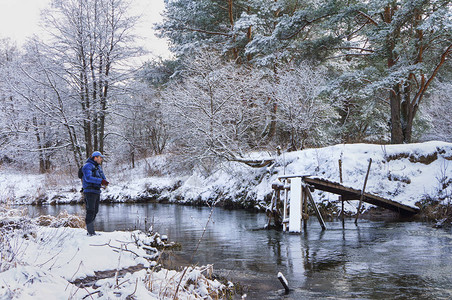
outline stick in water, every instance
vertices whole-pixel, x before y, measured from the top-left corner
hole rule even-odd
[[[286,294],[289,293],[290,289],[289,289],[287,280],[286,279],[282,273],[280,271],[277,276],[279,280],[283,286],[285,290]]]

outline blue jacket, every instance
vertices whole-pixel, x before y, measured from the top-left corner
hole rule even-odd
[[[89,158],[86,162],[82,169],[83,173],[82,183],[84,191],[84,193],[92,193],[101,194],[101,185],[102,179],[106,179],[104,174],[100,165],[91,158]]]

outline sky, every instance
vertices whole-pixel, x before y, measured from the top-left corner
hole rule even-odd
[[[50,5],[51,0],[0,0],[0,38],[10,37],[12,40],[16,41],[19,46],[23,44],[27,38],[32,36],[33,34],[40,35],[39,21],[40,19],[40,11]],[[131,0],[132,4],[131,13],[135,15],[142,14],[142,19],[141,24],[135,28],[136,35],[143,37],[142,46],[151,53],[142,59],[145,60],[157,56],[168,58],[170,54],[166,40],[157,38],[152,30],[153,24],[162,20],[161,13],[164,8],[164,0]]]

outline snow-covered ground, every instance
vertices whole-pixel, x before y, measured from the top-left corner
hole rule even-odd
[[[163,245],[157,233],[144,233],[139,231],[127,232],[103,232],[94,236],[87,236],[85,229],[80,228],[39,226],[44,220],[32,220],[25,217],[17,210],[0,208],[1,231],[0,244],[0,299],[162,299],[173,299],[177,293],[177,299],[215,299],[225,290],[225,286],[216,280],[209,279],[213,266],[189,267],[185,271],[166,270],[157,265],[158,251],[154,246]],[[50,225],[77,224],[77,217],[67,215],[57,219],[50,217]]]
[[[344,185],[360,190],[362,189],[370,158],[372,162],[366,189],[367,192],[408,205],[413,206],[418,202],[426,199],[451,200],[452,192],[452,144],[441,142],[427,142],[418,144],[396,145],[343,144],[317,149],[310,149],[282,154],[276,157],[276,164],[267,168],[254,169],[238,163],[230,163],[220,170],[208,177],[204,177],[196,173],[186,180],[176,192],[180,194],[182,198],[193,199],[200,197],[205,200],[214,199],[220,195],[237,199],[243,198],[254,199],[262,206],[267,205],[263,201],[271,192],[271,184],[278,180],[278,176],[291,174],[316,176],[336,182],[340,182],[339,161],[342,160],[342,177]],[[315,199],[318,203],[337,200],[337,195],[317,191]],[[256,153],[253,158],[265,158],[260,154]]]
[[[89,237],[83,227],[83,221],[72,216],[48,217],[32,220],[28,219],[13,209],[4,209],[9,204],[41,202],[46,203],[64,203],[80,200],[80,182],[76,175],[66,176],[59,174],[36,175],[17,172],[3,167],[0,171],[0,249],[0,299],[81,299],[93,297],[104,299],[127,299],[133,296],[139,299],[172,299],[177,291],[179,299],[190,299],[214,297],[225,290],[225,286],[209,277],[211,266],[189,268],[184,271],[167,270],[155,267],[158,254],[152,243],[159,242],[159,235],[136,231],[130,232],[111,232]],[[362,188],[370,157],[372,163],[366,191],[411,206],[425,199],[450,202],[452,198],[452,144],[443,142],[428,142],[419,144],[397,145],[342,144],[318,149],[308,149],[279,155],[266,153],[251,153],[250,157],[258,159],[272,157],[276,160],[274,164],[264,168],[252,168],[239,163],[228,162],[207,176],[195,170],[189,176],[180,176],[171,172],[171,164],[167,162],[168,157],[161,156],[141,161],[134,169],[112,167],[106,164],[104,170],[111,183],[101,197],[110,201],[134,201],[152,198],[157,200],[184,201],[236,201],[264,208],[268,203],[264,201],[272,193],[271,185],[283,174],[311,175],[339,182],[339,160],[342,160],[343,185],[358,189]],[[318,202],[329,202],[337,200],[337,196],[317,191],[314,198]]]
[[[168,157],[160,156],[141,161],[135,169],[125,168],[120,169],[106,165],[104,170],[111,183],[101,196],[104,200],[121,202],[149,199],[179,202],[202,201],[222,201],[239,202],[243,205],[265,207],[272,191],[270,186],[283,174],[300,174],[316,176],[332,181],[339,182],[339,160],[342,161],[343,184],[361,191],[370,158],[372,163],[366,191],[411,206],[422,200],[429,199],[450,201],[452,193],[452,143],[432,141],[423,143],[398,145],[346,144],[341,144],[323,148],[309,149],[277,155],[273,153],[251,153],[250,157],[257,159],[273,157],[276,164],[262,168],[253,168],[237,162],[229,162],[224,164],[208,176],[194,169],[190,176],[180,176],[171,171],[171,164],[167,162]],[[45,203],[64,203],[80,201],[80,181],[74,176],[68,179],[62,184],[53,184],[52,174],[46,175],[30,175],[15,173],[5,169],[0,169],[0,202],[31,203],[40,199]],[[315,198],[316,202],[331,202],[337,199],[336,195],[316,191]]]

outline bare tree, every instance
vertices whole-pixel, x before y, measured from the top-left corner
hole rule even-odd
[[[163,153],[166,148],[169,141],[168,125],[164,117],[162,103],[157,91],[150,87],[146,84],[137,80],[133,82],[130,87],[133,91],[130,95],[123,97],[112,106],[112,116],[113,121],[108,134],[113,136],[113,140],[108,142],[109,148],[111,149],[122,158],[129,160],[133,168],[135,165],[135,160],[153,155],[158,155]]]
[[[216,158],[236,161],[251,162],[246,156],[248,151],[264,146],[263,130],[267,121],[265,116],[264,101],[267,87],[265,73],[242,66],[238,66],[233,62],[225,62],[215,53],[205,51],[198,54],[187,64],[181,80],[170,84],[163,93],[164,102],[168,105],[168,109],[172,132],[178,149],[193,160],[204,162]]]
[[[16,66],[16,84],[12,86],[18,98],[27,104],[27,110],[22,114],[32,113],[32,123],[37,142],[37,146],[35,151],[39,153],[40,161],[40,167],[41,173],[50,169],[50,157],[59,150],[69,148],[73,154],[74,162],[80,164],[83,158],[78,139],[77,126],[78,115],[80,112],[71,96],[71,92],[68,88],[65,78],[65,73],[62,65],[49,60],[40,50],[40,41],[34,40],[25,45],[25,52],[19,65]]]
[[[308,65],[292,66],[288,66],[277,71],[278,76],[277,81],[272,89],[279,107],[278,114],[278,122],[281,127],[281,131],[287,132],[289,136],[289,149],[296,150],[306,146],[320,145],[328,140],[327,134],[328,128],[332,127],[334,119],[338,117],[333,105],[321,97],[320,95],[326,84],[326,77],[324,73],[321,69],[316,69]]]
[[[9,47],[8,43],[4,43],[5,48],[2,53],[4,58],[2,65],[2,78],[1,117],[2,121],[1,132],[2,140],[1,145],[3,146],[5,154],[2,156],[7,160],[22,164],[27,161],[39,161],[40,171],[43,173],[50,168],[50,158],[51,152],[49,149],[53,141],[55,141],[54,135],[58,133],[53,126],[53,120],[45,118],[38,110],[34,109],[35,102],[34,101],[37,94],[43,95],[42,90],[42,86],[36,86],[30,87],[31,80],[20,71],[21,67],[18,67],[24,62],[24,57],[17,49]],[[14,160],[9,160],[9,156],[13,157],[14,154]],[[17,152],[23,154],[18,157]],[[30,104],[26,99],[31,100]],[[29,155],[22,155],[25,153]]]
[[[9,117],[12,115],[11,110],[12,109],[11,104],[13,94],[8,85],[7,84],[7,79],[10,75],[12,62],[19,56],[18,50],[15,44],[9,39],[0,39],[0,150],[8,145],[14,132],[10,130],[11,126],[10,120],[14,120],[14,118]],[[0,159],[4,159],[2,156]]]
[[[45,13],[45,28],[49,30],[52,38],[44,50],[53,60],[64,68],[66,81],[72,92],[70,96],[76,99],[81,109],[80,125],[83,130],[85,152],[88,156],[94,149],[103,151],[106,125],[106,118],[109,113],[109,106],[112,100],[125,91],[120,85],[130,76],[130,67],[126,64],[128,60],[140,53],[139,49],[133,46],[135,37],[131,32],[139,18],[127,15],[128,2],[124,0],[53,0],[52,8]]]
[[[12,150],[28,152],[31,161],[39,161],[41,173],[49,170],[51,165],[50,158],[69,149],[73,154],[73,160],[79,166],[83,161],[83,150],[87,157],[94,149],[103,151],[106,130],[111,103],[123,97],[130,90],[126,88],[134,69],[129,63],[130,59],[142,52],[134,44],[134,37],[130,31],[139,19],[127,16],[127,8],[129,3],[123,0],[72,0],[68,1],[54,0],[51,8],[44,13],[44,28],[50,32],[50,38],[45,42],[36,38],[29,42],[24,48],[24,54],[16,54],[16,59],[12,60],[12,51],[2,51],[6,64],[1,66],[3,81],[1,101],[5,104],[1,108],[2,117],[1,132],[2,140],[1,145],[11,140],[10,146]]]
[[[450,142],[452,142],[452,83],[448,82],[441,82],[428,101],[428,105],[423,110],[431,121],[431,128],[422,138],[422,140],[440,140]]]

